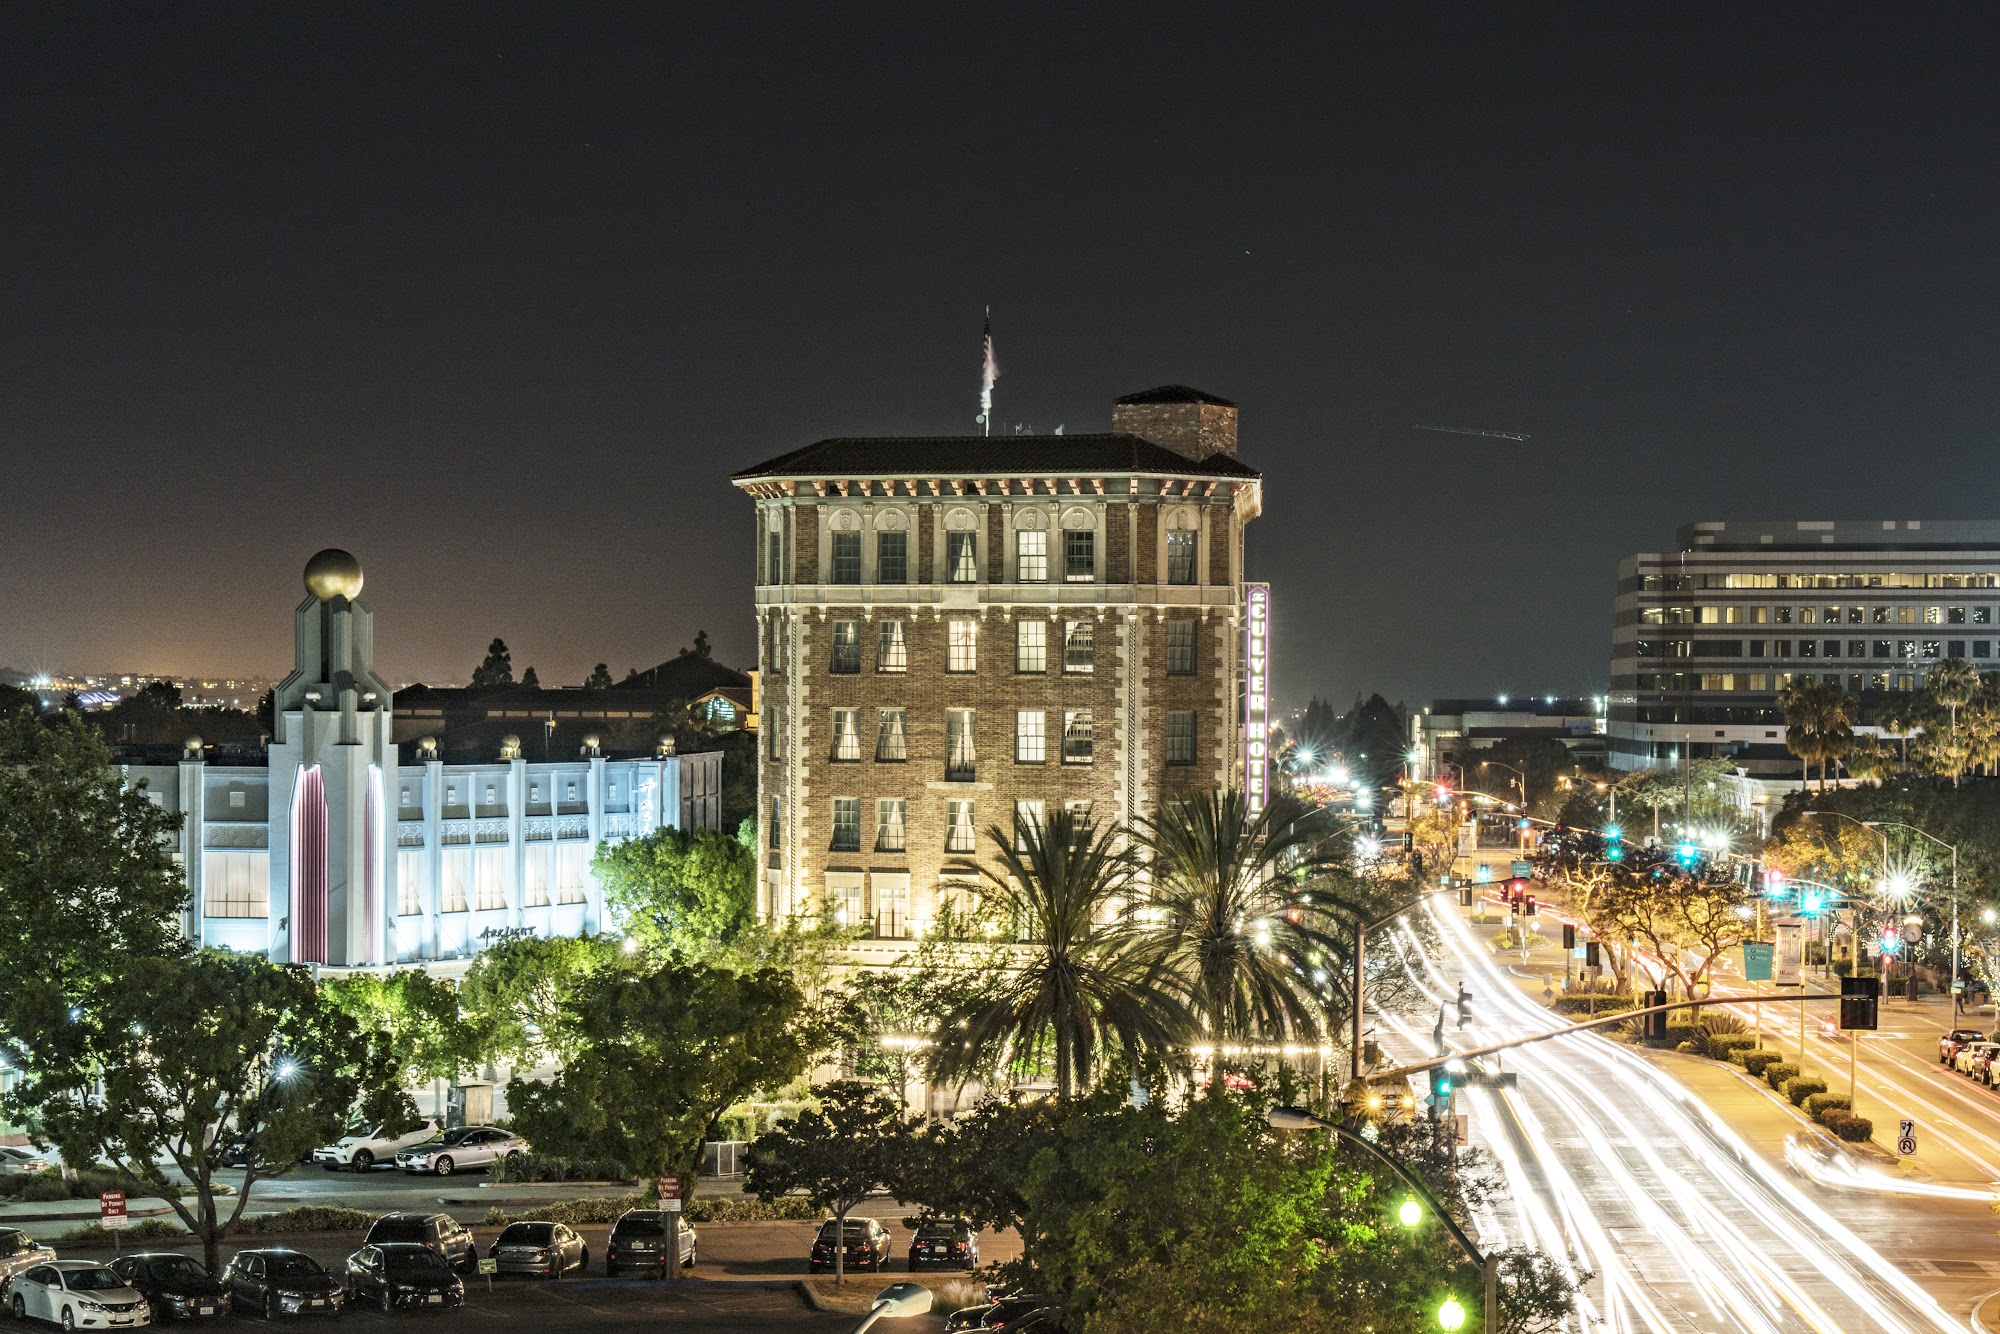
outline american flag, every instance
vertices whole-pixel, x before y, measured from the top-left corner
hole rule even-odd
[[[985,429],[986,434],[990,436],[993,389],[999,373],[994,351],[991,329],[990,307],[986,307],[983,339],[983,359],[979,422]]]

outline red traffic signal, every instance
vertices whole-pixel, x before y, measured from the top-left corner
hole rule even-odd
[[[1524,906],[1524,912],[1526,916],[1532,917],[1537,915],[1537,908],[1536,897],[1532,894],[1525,895]]]

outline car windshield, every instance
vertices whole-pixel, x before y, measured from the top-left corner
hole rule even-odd
[[[272,1277],[302,1277],[320,1275],[325,1272],[316,1260],[302,1254],[292,1253],[267,1257],[268,1274]]]
[[[419,1248],[404,1249],[399,1247],[385,1251],[385,1263],[389,1270],[401,1272],[420,1271],[440,1271],[447,1268],[440,1256],[427,1249]]]
[[[150,1261],[145,1269],[148,1277],[157,1282],[182,1282],[207,1279],[210,1275],[202,1264],[187,1256],[167,1256]]]
[[[460,1127],[449,1131],[432,1142],[450,1145],[464,1142],[477,1133],[476,1128],[466,1127]]]
[[[866,1220],[850,1220],[845,1222],[845,1232],[848,1237],[867,1236],[870,1229]],[[819,1234],[821,1239],[830,1240],[834,1234],[836,1223],[832,1220],[827,1220],[822,1226]]]
[[[107,1268],[97,1267],[89,1269],[65,1272],[65,1286],[72,1291],[101,1291],[121,1289],[127,1286],[125,1280]]]
[[[516,1223],[507,1227],[498,1239],[501,1244],[527,1244],[546,1245],[552,1238],[552,1225],[548,1223]]]
[[[402,1242],[421,1243],[426,1240],[426,1227],[422,1219],[384,1219],[376,1222],[369,1235],[369,1240],[376,1242]]]
[[[955,1237],[961,1229],[959,1224],[943,1221],[926,1221],[919,1224],[915,1234],[920,1237]]]
[[[0,1255],[14,1255],[24,1253],[34,1248],[34,1243],[28,1235],[17,1230],[0,1230]]]
[[[658,1238],[664,1236],[666,1229],[662,1224],[648,1220],[626,1220],[618,1223],[614,1229],[613,1236],[620,1238]]]

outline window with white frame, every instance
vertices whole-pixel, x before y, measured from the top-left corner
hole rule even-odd
[[[859,584],[861,580],[861,534],[857,532],[836,532],[831,533],[831,582],[838,584]]]
[[[1016,712],[1016,763],[1043,763],[1046,759],[1046,712],[1039,710],[1025,710]]]
[[[1195,647],[1196,623],[1192,620],[1175,620],[1167,623],[1167,674],[1171,676],[1193,675],[1195,671],[1196,654]]]
[[[472,850],[468,847],[443,848],[441,855],[442,869],[440,896],[440,911],[446,913],[462,913],[468,910],[469,892],[472,879]]]
[[[477,911],[505,910],[507,906],[505,889],[507,849],[500,847],[481,847],[476,850],[476,893],[474,906]]]
[[[954,673],[968,673],[976,671],[977,658],[978,622],[973,619],[952,619],[947,623],[948,637],[947,671]]]
[[[837,852],[860,850],[860,799],[856,797],[835,797],[832,801],[832,833],[829,850]]]
[[[209,918],[255,919],[269,917],[269,858],[267,853],[203,852],[202,857],[203,892],[203,916]]]
[[[889,673],[907,673],[908,658],[906,622],[898,619],[881,621],[878,626],[878,672]]]
[[[1033,832],[1039,841],[1046,827],[1046,803],[1036,799],[1015,802],[1015,824],[1014,835],[1016,851],[1026,851],[1029,846],[1029,833]]]
[[[903,584],[908,582],[908,534],[904,531],[883,531],[877,533],[877,566],[875,582],[879,584]]]
[[[1093,715],[1091,710],[1076,710],[1064,712],[1063,760],[1064,764],[1089,764],[1093,762]]]
[[[572,840],[555,845],[556,888],[555,901],[557,905],[583,904],[587,901],[590,847],[586,841]]]
[[[858,708],[833,708],[832,713],[832,749],[830,758],[834,762],[858,762],[861,758],[858,729]]]
[[[1089,673],[1094,672],[1094,621],[1088,620],[1064,621],[1063,671],[1070,674]]]
[[[947,532],[947,583],[978,583],[976,547],[976,534],[971,532]]]
[[[1016,578],[1018,582],[1046,582],[1048,577],[1048,533],[1042,530],[1021,530],[1016,533],[1017,556],[1016,567]]]
[[[946,802],[947,810],[946,851],[956,853],[970,853],[975,850],[976,842],[975,819],[975,803],[971,800],[950,800]]]
[[[906,849],[906,824],[907,802],[906,798],[879,798],[877,802],[878,823],[875,850],[879,852],[900,852]]]
[[[1040,620],[1021,620],[1016,622],[1016,669],[1018,673],[1031,674],[1045,673],[1047,669],[1047,646],[1048,622]]]
[[[883,708],[878,711],[878,742],[875,757],[878,762],[904,762],[907,758],[907,710],[903,708]]]
[[[397,890],[398,898],[397,915],[401,917],[420,916],[424,850],[418,849],[402,849],[397,852]]]
[[[887,873],[874,875],[873,884],[876,916],[875,931],[878,938],[900,939],[909,937],[911,927],[910,916],[910,890],[907,873]]]
[[[969,709],[951,709],[946,711],[946,780],[971,781],[976,773],[976,760],[973,729],[974,711]]]
[[[1065,582],[1086,583],[1095,581],[1095,532],[1090,530],[1076,531],[1072,530],[1064,532]]]

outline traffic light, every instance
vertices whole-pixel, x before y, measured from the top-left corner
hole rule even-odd
[[[1475,891],[1469,886],[1460,888],[1460,900],[1461,906],[1470,907],[1475,904]]]
[[[1458,1015],[1458,1027],[1462,1029],[1466,1026],[1469,1016],[1469,1003],[1471,995],[1460,982],[1456,1000]]]
[[[1777,868],[1768,868],[1765,873],[1765,893],[1771,897],[1781,897],[1788,893],[1785,873]]]
[[[1530,829],[1531,823],[1527,817],[1521,817],[1517,823],[1517,829],[1521,831],[1526,831]]]
[[[1449,1101],[1452,1091],[1452,1076],[1444,1066],[1435,1066],[1429,1071],[1431,1086],[1431,1105],[1435,1108],[1441,1108]]]
[[[1676,849],[1676,859],[1683,868],[1691,868],[1697,859],[1698,851],[1693,843],[1683,841]]]
[[[1563,948],[1567,951],[1574,950],[1576,941],[1576,928],[1574,923],[1565,922],[1562,926],[1562,934]]]
[[[1623,844],[1614,841],[1606,851],[1606,860],[1613,862],[1619,862],[1623,860],[1625,854]]]
[[[1601,967],[1601,961],[1600,946],[1598,941],[1592,940],[1585,943],[1585,963],[1587,967]]]
[[[1666,1010],[1660,1010],[1644,1015],[1646,1040],[1663,1040],[1667,1037],[1668,1017]],[[1668,994],[1663,991],[1647,991],[1643,997],[1644,1007],[1664,1006],[1668,1001]]]
[[[1533,917],[1537,916],[1537,903],[1535,894],[1530,893],[1524,895],[1524,916]]]
[[[1606,826],[1602,832],[1602,838],[1615,842],[1622,840],[1622,828],[1616,824],[1611,824]]]

